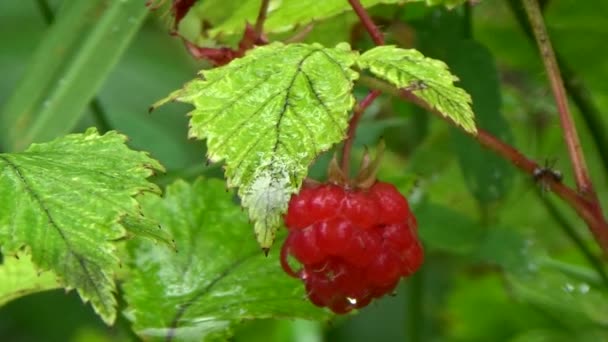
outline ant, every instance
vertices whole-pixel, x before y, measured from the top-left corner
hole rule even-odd
[[[544,167],[537,166],[533,172],[533,178],[535,182],[540,184],[542,190],[547,191],[549,190],[549,182],[561,183],[563,179],[563,175],[559,170],[555,170],[554,168],[556,161],[555,159],[551,161],[545,159]]]

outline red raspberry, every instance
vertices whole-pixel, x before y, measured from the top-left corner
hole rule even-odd
[[[281,252],[281,265],[288,274],[303,280],[310,301],[317,306],[330,308],[335,313],[342,314],[369,304],[373,298],[378,298],[394,290],[400,278],[411,275],[422,265],[423,252],[416,235],[416,220],[409,208],[407,201],[392,184],[376,182],[368,189],[349,189],[333,184],[325,184],[314,187],[306,187],[291,198],[285,220],[289,233]],[[289,264],[288,258],[291,254],[302,266],[296,273]]]

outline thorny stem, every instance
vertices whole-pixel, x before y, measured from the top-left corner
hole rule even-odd
[[[577,132],[568,105],[566,93],[554,52],[545,27],[541,11],[539,6],[537,0],[524,0],[524,6],[531,24],[551,86],[559,114],[564,136],[574,171],[577,187],[580,193],[593,200],[597,200],[589,175]]]
[[[586,167],[579,168],[585,164],[573,124],[569,115],[563,87],[559,73],[551,47],[548,41],[538,6],[535,0],[524,0],[529,5],[535,8],[538,15],[534,17],[537,22],[532,22],[536,32],[539,26],[542,28],[539,42],[545,63],[550,59],[547,55],[546,50],[550,51],[552,57],[552,65],[546,67],[550,76],[554,90],[559,92],[561,87],[561,95],[556,96],[560,110],[560,116],[565,107],[565,119],[571,123],[563,129],[569,128],[565,135],[569,139],[573,139],[577,143],[574,149],[578,158],[579,165],[578,172],[583,171],[587,181],[580,184],[577,176],[577,184],[581,190],[581,185],[586,185],[585,192],[578,192],[568,187],[553,177],[547,177],[543,179],[550,189],[571,206],[586,223],[604,254],[608,256],[608,222],[604,219],[599,202],[594,192],[587,174]],[[482,145],[508,160],[519,169],[531,175],[541,167],[534,161],[529,159],[516,149],[500,140],[482,129],[478,129],[477,134],[466,132],[478,141]],[[363,76],[360,80],[370,88],[387,92],[413,103],[428,111],[433,113],[459,128],[460,126],[406,89],[397,89],[377,79]],[[364,26],[372,37],[378,37],[378,29],[358,0],[348,0],[361,20]],[[373,39],[377,45],[383,45],[383,40],[380,34],[379,39]]]
[[[350,155],[355,136],[357,126],[366,108],[370,106],[375,99],[381,94],[381,90],[371,90],[367,95],[362,101],[358,103],[353,112],[353,115],[349,123],[347,137],[344,143],[342,152],[341,161],[341,167],[344,174],[348,177],[350,173],[349,167]]]
[[[266,19],[270,0],[261,0],[261,4],[256,21],[254,28],[257,35],[258,37],[262,36],[264,23]]]
[[[558,67],[565,81],[565,89],[573,102],[578,108],[593,139],[596,148],[603,164],[605,170],[608,171],[608,135],[602,128],[601,118],[602,114],[596,105],[590,97],[587,89],[576,74],[568,64],[566,64],[560,56],[559,50],[556,47],[555,52]],[[517,21],[526,34],[526,36],[534,42],[534,35],[530,23],[528,22],[526,13],[524,9],[521,5],[521,0],[509,0],[508,3]],[[542,10],[547,1],[540,3]]]
[[[604,219],[601,213],[597,211],[598,203],[588,199],[569,187],[552,177],[545,177],[541,181],[545,182],[552,191],[571,206],[586,223],[604,253],[608,255],[608,224]],[[488,132],[478,128],[477,134],[465,132],[473,137],[483,146],[493,151],[505,159],[511,162],[516,167],[532,176],[541,166],[534,161],[529,159],[516,149],[495,137]],[[362,76],[359,81],[372,89],[376,89],[411,102],[447,121],[456,127],[461,128],[453,121],[417,97],[412,93],[403,89],[397,89],[385,82],[372,77]]]

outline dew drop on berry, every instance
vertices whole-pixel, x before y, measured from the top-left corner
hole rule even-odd
[[[334,313],[339,314],[345,314],[351,311],[354,307],[355,306],[351,304],[346,297],[338,297],[333,300],[329,305],[329,307]]]
[[[361,298],[358,298],[356,303],[355,304],[355,308],[362,308],[370,304],[372,297],[373,296],[369,295]]]

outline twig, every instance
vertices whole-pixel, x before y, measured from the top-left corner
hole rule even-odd
[[[556,179],[548,178],[544,181],[546,181],[548,188],[558,195],[561,199],[568,203],[586,223],[604,253],[608,255],[608,224],[604,219],[601,212],[598,208],[597,202],[592,201],[583,196],[576,191],[568,187]],[[482,145],[498,154],[518,168],[531,176],[533,176],[535,170],[542,168],[536,162],[524,156],[521,152],[490,134],[482,129],[478,129],[477,135],[468,133]],[[367,76],[362,76],[359,81],[371,89],[381,90],[381,91],[406,100],[413,103],[447,121],[456,127],[461,128],[456,123],[417,97],[412,93],[403,89],[398,89],[383,81]]]
[[[97,97],[94,97],[89,104],[89,107],[97,124],[96,125],[100,133],[105,133],[112,129],[106,117],[107,116],[103,107],[100,101]],[[53,11],[47,0],[36,0],[39,10],[44,18],[46,24],[51,25],[55,19]]]
[[[559,112],[569,124],[563,125],[565,131],[569,149],[572,148],[571,157],[575,160],[574,167],[577,172],[577,184],[579,193],[566,186],[557,179],[551,178],[546,180],[548,187],[571,206],[586,223],[605,255],[608,255],[608,223],[604,218],[600,205],[589,178],[575,128],[571,121],[563,87],[552,49],[547,37],[538,5],[535,0],[524,0],[533,10],[537,15],[531,15],[536,34],[558,103]],[[541,167],[534,161],[529,159],[516,149],[500,140],[482,129],[478,129],[477,134],[467,132],[481,144],[508,160],[515,166],[532,176]],[[412,102],[458,127],[453,120],[439,112],[417,97],[411,92],[404,89],[397,89],[377,79],[361,76],[360,81],[367,84],[370,89],[380,90]],[[383,40],[378,29],[358,0],[348,0],[377,45],[383,45]]]
[[[356,131],[357,126],[363,113],[368,106],[372,104],[375,99],[381,94],[381,90],[371,90],[368,94],[356,107],[350,120],[346,139],[343,146],[341,161],[341,167],[344,174],[349,178],[350,172],[350,154]],[[365,9],[358,0],[348,0],[351,6],[358,16],[376,45],[384,45],[384,40],[382,34],[367,13]]]
[[[263,33],[263,28],[267,15],[270,0],[261,0],[261,4],[256,21],[254,28],[257,35],[259,38]]]
[[[578,136],[568,105],[566,93],[553,49],[546,30],[540,8],[536,0],[524,0],[524,6],[531,24],[534,35],[537,42],[546,71],[547,72],[559,114],[564,136],[574,171],[576,183],[579,192],[591,199],[596,200],[596,196],[593,187],[588,171]]]
[[[283,43],[287,44],[299,42],[305,39],[310,33],[314,28],[314,23],[310,23],[306,25],[292,36],[284,40]]]
[[[358,16],[361,22],[364,26],[370,35],[372,39],[376,45],[384,45],[384,39],[382,33],[374,23],[363,6],[361,4],[359,0],[348,0],[351,6]]]
[[[341,159],[341,167],[344,174],[348,177],[350,173],[349,167],[350,163],[350,153],[355,136],[357,126],[366,108],[370,106],[377,97],[381,94],[381,90],[371,90],[367,95],[362,101],[358,103],[353,112],[353,115],[349,123],[347,137],[344,143],[343,148]]]
[[[571,99],[579,110],[584,121],[591,134],[592,139],[600,156],[606,175],[608,175],[608,134],[602,128],[602,114],[596,105],[590,97],[588,91],[585,86],[581,83],[573,69],[560,57],[559,51],[556,46],[555,54],[558,66],[562,73],[565,83],[565,88]],[[526,36],[534,43],[534,35],[524,9],[521,5],[521,0],[509,0],[508,2],[513,13],[517,21],[526,34]],[[543,4],[541,2],[541,10]]]

